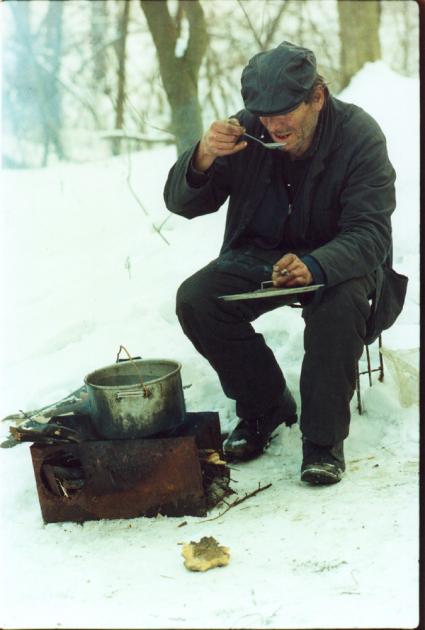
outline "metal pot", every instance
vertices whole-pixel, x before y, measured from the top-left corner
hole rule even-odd
[[[168,359],[144,359],[118,363],[97,370],[87,375],[85,379],[93,422],[100,436],[107,439],[123,439],[148,437],[174,428],[185,420],[185,405],[180,372],[182,364]]]

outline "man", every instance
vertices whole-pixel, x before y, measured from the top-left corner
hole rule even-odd
[[[367,338],[375,338],[380,331],[370,331],[371,316],[370,298],[382,293],[384,270],[391,259],[391,215],[395,208],[394,171],[388,158],[385,139],[377,123],[360,108],[332,97],[317,71],[315,56],[310,50],[285,42],[275,49],[255,55],[242,73],[242,96],[246,108],[229,120],[213,122],[198,144],[182,154],[170,171],[164,194],[168,210],[189,218],[216,211],[229,197],[228,212],[223,246],[218,258],[184,282],[177,294],[177,313],[184,332],[218,373],[225,395],[235,400],[239,422],[223,447],[228,460],[248,460],[262,454],[278,424],[296,422],[296,404],[274,356],[261,335],[255,333],[251,322],[266,311],[296,301],[291,297],[223,301],[219,296],[256,290],[262,281],[271,279],[276,287],[300,287],[315,284],[326,285],[316,293],[297,293],[305,322],[304,353],[300,382],[303,461],[300,478],[308,483],[323,484],[339,482],[345,469],[343,442],[349,433],[350,401],[355,389],[356,366]],[[269,150],[245,136],[245,132],[266,142],[280,142],[279,150]],[[397,315],[391,302],[392,322]]]

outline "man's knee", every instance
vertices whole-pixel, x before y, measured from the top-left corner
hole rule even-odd
[[[185,310],[202,310],[203,306],[208,300],[213,292],[211,285],[210,269],[204,268],[183,281],[177,291],[176,298],[176,312],[178,314]]]
[[[190,277],[183,281],[179,287],[176,294],[176,310],[178,311],[181,306],[185,304],[189,304],[193,301],[194,295],[192,277]]]
[[[198,283],[194,281],[194,276],[192,276],[183,281],[177,291],[176,298],[176,314],[180,317],[183,312],[187,311],[188,307],[190,309],[198,303],[198,298],[197,300],[199,294]]]
[[[356,278],[329,288],[324,291],[318,304],[313,303],[304,309],[303,313],[306,323],[315,321],[325,325],[328,330],[333,326],[350,328],[355,327],[363,330],[370,313],[370,305],[368,297],[372,287],[370,282],[363,278]]]

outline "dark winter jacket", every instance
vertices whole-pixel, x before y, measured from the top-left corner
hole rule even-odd
[[[313,156],[305,180],[297,193],[285,226],[285,250],[297,253],[310,253],[321,265],[329,286],[376,271],[379,296],[383,288],[384,262],[390,262],[392,249],[391,215],[395,208],[395,173],[388,157],[385,138],[376,121],[360,108],[329,96],[323,114],[323,124],[319,144]],[[271,183],[272,152],[265,150],[256,143],[250,143],[246,149],[232,156],[216,159],[210,171],[207,183],[198,189],[188,185],[186,174],[196,146],[181,155],[171,170],[164,191],[165,202],[170,211],[191,218],[216,211],[230,197],[222,252],[232,248],[250,222],[256,208],[260,205],[267,186]],[[244,110],[236,116],[249,133],[258,137],[262,134],[269,135],[258,119]],[[394,306],[393,322],[400,311],[404,298],[404,293],[400,304]]]

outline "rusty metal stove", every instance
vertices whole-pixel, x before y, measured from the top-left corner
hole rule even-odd
[[[210,452],[217,452],[222,456],[222,441],[218,414],[214,412],[187,413],[184,422],[173,435],[127,440],[100,440],[88,431],[80,444],[31,445],[31,452],[42,516],[46,523],[154,516],[160,514],[170,516],[205,515],[211,499],[209,491],[214,483],[225,487],[229,480],[229,468],[209,462],[201,455]],[[89,426],[90,416],[74,416],[55,417],[54,422],[73,428],[76,423],[86,422],[85,427]],[[58,470],[65,474],[67,481],[62,483],[58,479]]]

